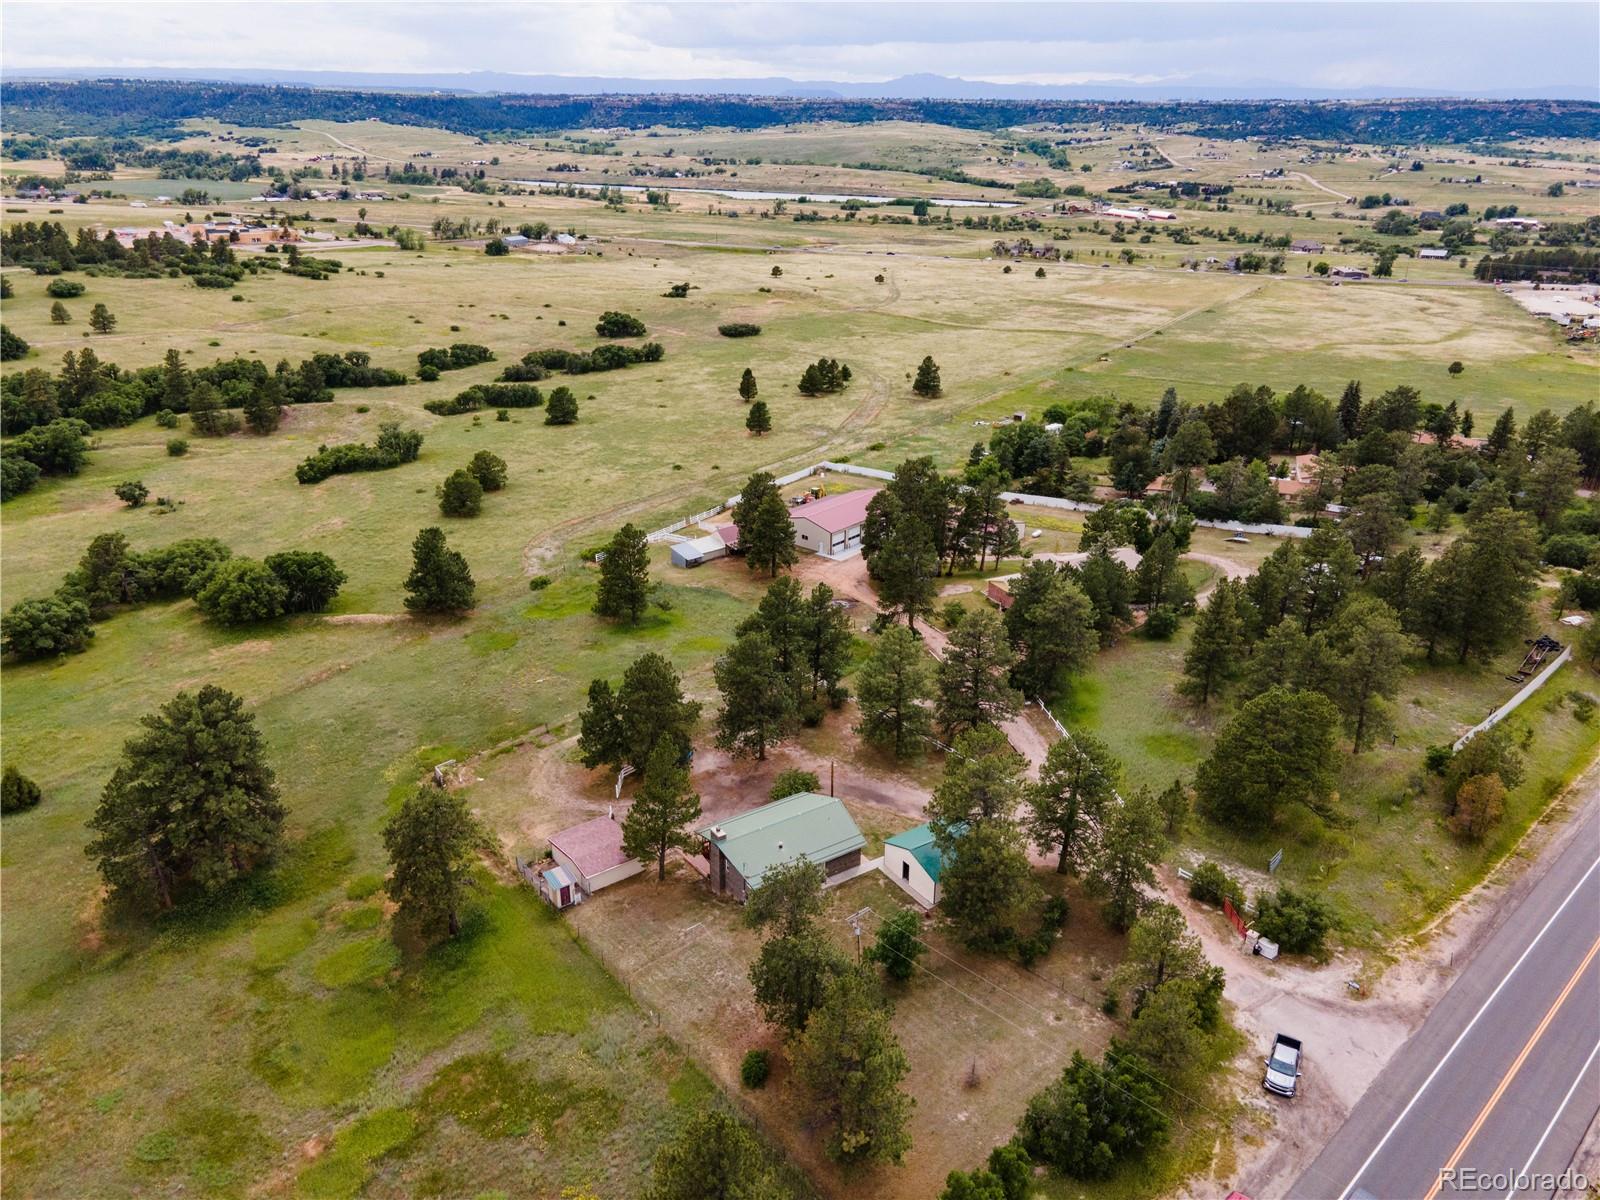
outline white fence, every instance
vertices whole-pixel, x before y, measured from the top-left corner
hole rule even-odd
[[[1492,728],[1513,712],[1545,683],[1571,658],[1572,649],[1569,645],[1549,664],[1527,683],[1504,705],[1497,709],[1485,720],[1461,736],[1453,745],[1452,749],[1457,752],[1472,738],[1478,734]]]
[[[1277,524],[1196,519],[1196,525],[1231,533],[1302,538],[1309,537],[1313,531],[1307,527]],[[895,478],[894,472],[852,464],[824,460],[811,466],[777,478],[774,482],[779,486],[786,486],[824,471],[848,474],[888,482]],[[1006,502],[1081,512],[1097,512],[1103,505],[1097,502],[1083,502],[1063,498],[1002,491],[1001,496]],[[663,541],[689,526],[698,525],[737,503],[739,497],[737,493],[720,506],[686,518],[648,534],[647,541]]]

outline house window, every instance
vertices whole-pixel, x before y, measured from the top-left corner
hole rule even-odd
[[[902,880],[909,881],[909,861],[902,861]]]

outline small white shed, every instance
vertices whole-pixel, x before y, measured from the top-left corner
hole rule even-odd
[[[942,866],[942,856],[934,841],[930,825],[924,824],[885,839],[880,869],[924,909],[935,907],[939,898],[939,882]]]
[[[671,559],[674,567],[691,568],[724,556],[728,553],[728,544],[719,534],[711,534],[673,545],[671,551]]]

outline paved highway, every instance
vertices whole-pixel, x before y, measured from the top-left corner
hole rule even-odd
[[[1600,805],[1586,805],[1574,837],[1556,857],[1531,867],[1544,874],[1471,961],[1422,1026],[1378,1077],[1345,1124],[1289,1193],[1294,1200],[1426,1200],[1470,1194],[1502,1200],[1551,1197],[1557,1187],[1537,1177],[1566,1171],[1600,1106]],[[1316,1086],[1316,1048],[1308,1045],[1305,1086]]]

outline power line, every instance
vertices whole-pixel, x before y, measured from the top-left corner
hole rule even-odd
[[[1020,1024],[959,988],[948,980],[938,975],[902,952],[890,948],[891,952],[971,1002],[1028,1037],[1036,1037],[1037,1033]],[[1106,1077],[1102,1068],[1101,1081],[1165,1120],[1173,1120],[1187,1130],[1188,1126],[1179,1114],[1165,1112]],[[1130,1066],[1136,1065],[1127,1059],[1118,1059],[1119,1063]],[[915,941],[922,942],[918,937]]]
[[[950,955],[943,952],[924,939],[913,935],[912,940],[984,983],[1000,991],[1017,1002],[1031,1009],[1048,1023],[1050,1015],[1047,1011],[997,982],[977,972]],[[1221,1119],[1223,1115],[1189,1093],[1170,1084],[1154,1073],[1133,1062],[1128,1062],[1129,1066],[1155,1083],[1171,1092],[1175,1096],[1192,1104]],[[863,912],[869,912],[881,922],[886,919],[869,906]],[[1088,1004],[1087,998],[1067,992],[1080,1002]],[[1041,983],[1052,985],[1039,976]]]

